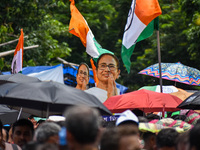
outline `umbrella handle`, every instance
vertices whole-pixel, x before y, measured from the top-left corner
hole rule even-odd
[[[20,117],[21,116],[22,108],[21,106],[17,119],[18,121]]]
[[[165,115],[165,104],[163,104],[162,116],[164,119]]]
[[[48,118],[49,114],[49,104],[47,104],[47,109],[46,118]]]

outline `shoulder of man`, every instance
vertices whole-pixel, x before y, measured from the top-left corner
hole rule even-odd
[[[6,142],[5,145],[5,150],[21,150],[21,149],[18,145],[14,144],[11,144]]]

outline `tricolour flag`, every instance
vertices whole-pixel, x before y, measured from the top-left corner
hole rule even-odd
[[[13,74],[17,73],[22,72],[23,58],[23,48],[24,42],[23,29],[21,29],[21,35],[20,35],[18,43],[15,50],[14,55],[12,62],[11,69],[12,74]]]
[[[81,14],[76,7],[75,4],[74,0],[70,0],[71,2],[70,6],[71,14],[71,18],[69,26],[69,32],[80,38],[80,39],[82,43],[86,48],[86,52],[92,57],[94,58],[98,58],[99,56],[100,55],[104,53],[113,53],[107,50],[102,48],[99,43],[95,40],[94,36],[87,23],[83,16]]]
[[[162,14],[162,12],[158,2],[158,0],[133,0],[131,6],[127,20],[127,22],[125,28],[122,42],[122,46],[121,55],[124,65],[125,65],[128,72],[129,74],[131,63],[130,58],[132,54],[135,47],[135,44],[140,41],[147,38],[152,35],[154,28],[154,24],[152,21],[153,19]],[[151,23],[151,24],[148,23],[152,22]]]

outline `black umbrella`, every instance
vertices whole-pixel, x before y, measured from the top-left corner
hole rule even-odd
[[[35,77],[30,77],[26,75],[20,74],[22,73],[18,73],[16,74],[4,75],[0,75],[0,84],[2,84],[12,82],[22,83],[29,82],[40,82],[42,81]]]
[[[45,82],[44,80],[44,82],[22,83],[7,83],[0,85],[0,103],[3,104],[14,106],[23,107],[23,111],[26,112],[39,116],[43,117],[48,115],[57,114],[62,114],[65,109],[67,106],[78,105],[85,105],[99,109],[101,114],[107,115],[111,115],[111,113],[96,97],[81,90],[56,82],[51,81]]]
[[[20,111],[11,109],[5,105],[0,105],[0,119],[4,126],[4,124],[10,124],[14,123],[17,119],[19,115],[19,112]],[[30,114],[22,112],[19,118],[19,119],[23,118],[27,118],[31,115]]]
[[[200,92],[196,92],[190,96],[181,103],[178,107],[178,108],[187,109],[200,110]]]
[[[0,106],[0,118],[3,123],[4,124],[8,124],[12,123],[18,119],[16,118],[20,119],[23,118],[27,118],[31,115],[30,114],[23,112],[19,113],[19,111],[17,110],[13,110],[9,108],[5,105],[4,106]],[[26,75],[20,74],[22,73],[16,73],[18,74],[1,75],[0,76],[0,85],[3,84],[8,83],[12,83],[14,82],[19,83],[23,83],[28,82],[26,83],[35,82],[41,82],[41,80],[39,80],[39,79],[35,77],[31,77]]]

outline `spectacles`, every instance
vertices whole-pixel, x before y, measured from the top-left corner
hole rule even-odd
[[[78,75],[82,75],[81,74],[85,76],[87,76],[89,75],[85,72],[84,72],[81,70]]]
[[[100,70],[104,70],[108,67],[110,71],[114,71],[116,68],[117,67],[113,64],[108,64],[110,65],[105,64],[101,64],[98,66]]]

